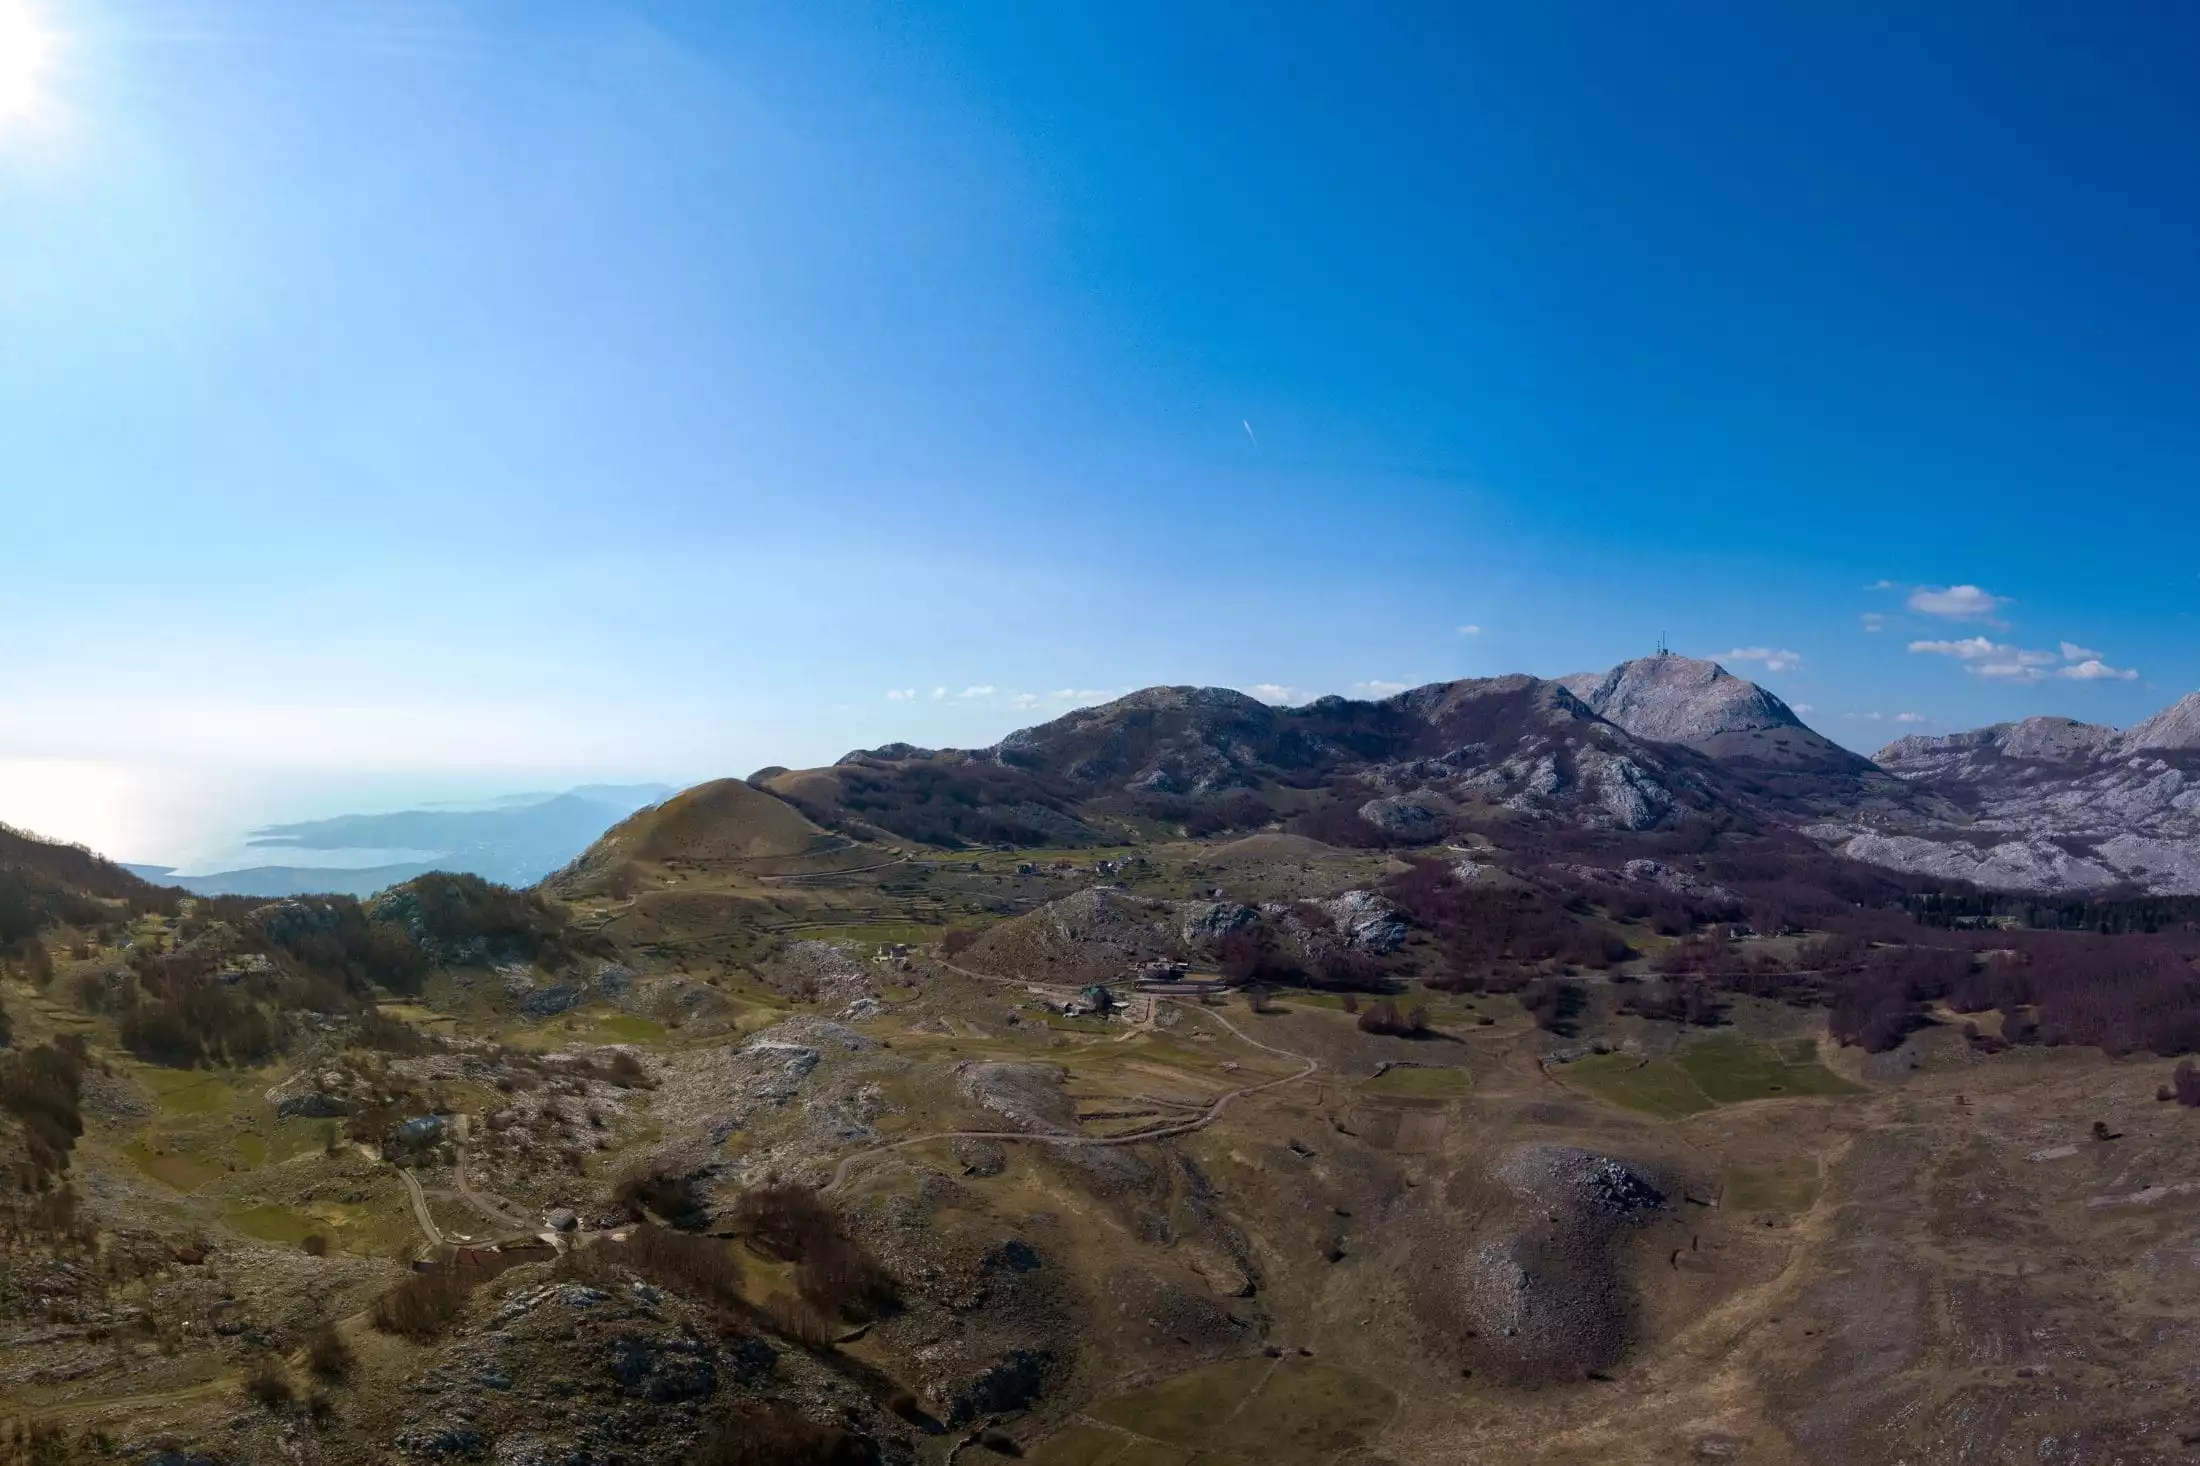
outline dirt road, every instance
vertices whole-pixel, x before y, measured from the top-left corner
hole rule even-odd
[[[538,1230],[536,1224],[505,1203],[474,1191],[467,1181],[466,1172],[467,1151],[463,1145],[456,1148],[453,1177],[454,1191],[477,1211],[502,1226],[531,1231]]]
[[[409,1168],[400,1166],[398,1170],[408,1192],[420,1229],[432,1248],[443,1245],[443,1236],[428,1207],[424,1192],[417,1178]]]

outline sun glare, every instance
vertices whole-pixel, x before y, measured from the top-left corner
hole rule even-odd
[[[52,63],[55,47],[54,37],[28,0],[0,0],[0,126],[35,114],[43,99],[43,83]]]

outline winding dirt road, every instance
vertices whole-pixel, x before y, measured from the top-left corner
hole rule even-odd
[[[530,1231],[538,1230],[537,1225],[506,1204],[472,1190],[466,1178],[467,1151],[463,1145],[456,1148],[453,1180],[455,1192],[481,1214],[503,1226]]]
[[[408,1192],[418,1225],[432,1248],[443,1245],[443,1236],[429,1209],[424,1192],[417,1178],[409,1167],[399,1166],[398,1172]]]
[[[500,1226],[533,1232],[539,1228],[515,1210],[473,1190],[465,1178],[465,1147],[458,1147],[453,1176],[455,1193],[477,1211]],[[444,1246],[445,1237],[429,1209],[426,1194],[418,1178],[409,1167],[399,1166],[398,1172],[407,1190],[419,1228],[431,1248]]]

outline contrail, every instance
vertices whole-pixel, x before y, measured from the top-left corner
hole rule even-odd
[[[1248,420],[1241,420],[1241,423],[1245,430],[1249,438],[1257,449],[1259,446],[1258,440]]]

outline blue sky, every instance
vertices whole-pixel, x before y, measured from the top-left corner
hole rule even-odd
[[[1765,682],[1853,746],[2044,711],[2124,724],[2200,685],[2193,624],[2200,313],[2190,249],[2200,230],[2200,98],[2181,75],[2200,17],[2179,7],[1619,6],[832,5],[1,0],[51,35],[33,110],[0,121],[0,818],[167,860],[213,827],[588,778],[694,779],[889,740],[978,744],[1077,701],[1162,680],[1344,693],[1457,676],[1599,668],[1669,640]]]

